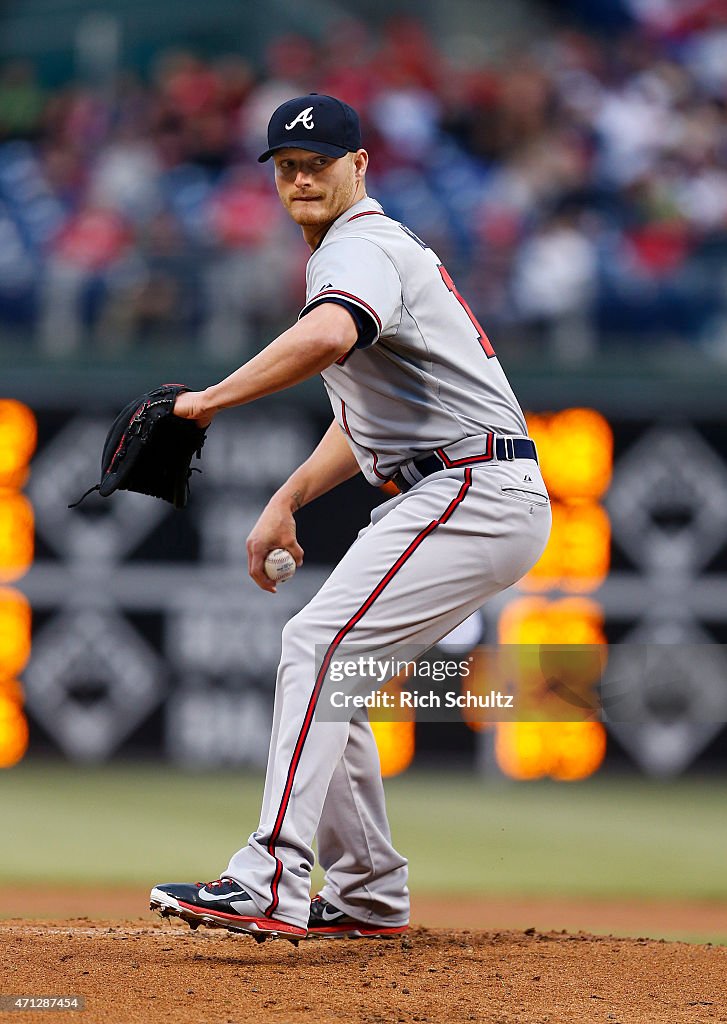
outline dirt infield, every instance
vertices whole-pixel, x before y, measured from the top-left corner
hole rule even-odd
[[[404,939],[301,943],[297,949],[281,940],[258,945],[251,939],[205,928],[193,933],[179,922],[75,919],[67,921],[0,921],[0,993],[6,995],[79,995],[86,998],[85,1012],[0,1013],[1,1021],[82,1021],[86,1024],[153,1024],[171,1022],[202,1024],[309,1024],[410,1024],[417,1021],[444,1024],[474,1021],[496,1024],[661,1024],[727,1021],[727,947],[535,931],[436,930],[417,926]]]
[[[708,902],[623,899],[597,899],[550,897],[439,896],[414,894],[412,908],[412,923],[432,928],[485,930],[490,931],[520,929],[583,931],[601,934],[727,943],[727,904],[719,901]],[[34,882],[31,886],[0,886],[0,918],[72,919],[80,918],[136,920],[148,905],[149,886],[77,886]]]

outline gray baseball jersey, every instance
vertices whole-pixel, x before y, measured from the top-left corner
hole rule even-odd
[[[339,301],[354,312],[360,311],[365,326],[353,351],[322,373],[336,418],[347,435],[364,475],[373,485],[389,478],[404,461],[455,442],[491,431],[503,435],[526,435],[524,416],[490,342],[435,253],[403,225],[385,215],[379,203],[369,197],[352,206],[333,223],[309,261],[307,271],[307,300],[301,317],[323,301]]]

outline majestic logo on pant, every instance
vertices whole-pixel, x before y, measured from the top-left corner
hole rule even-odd
[[[286,130],[291,130],[295,125],[299,123],[308,130],[312,130],[314,127],[314,123],[312,113],[313,109],[312,105],[299,113],[291,123],[285,125]]]

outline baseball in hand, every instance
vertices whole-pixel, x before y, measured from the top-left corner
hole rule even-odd
[[[264,570],[267,577],[273,582],[278,583],[286,581],[292,577],[296,570],[296,564],[292,555],[286,549],[278,548],[270,551],[265,560],[264,565]]]

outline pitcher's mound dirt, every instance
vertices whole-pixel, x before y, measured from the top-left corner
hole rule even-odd
[[[180,922],[100,921],[78,918],[64,922],[0,922],[0,995],[84,995],[85,1012],[0,1013],[1,1021],[62,1021],[68,1024],[155,1024],[159,1021],[201,1024],[385,1024],[487,1022],[495,1024],[661,1024],[727,1021],[727,947],[546,932],[439,930],[416,927],[403,940],[303,941],[297,949],[283,939],[258,946],[252,939],[214,930],[191,931]]]

